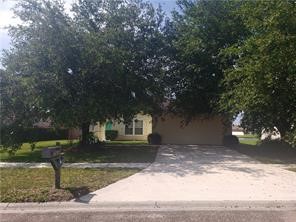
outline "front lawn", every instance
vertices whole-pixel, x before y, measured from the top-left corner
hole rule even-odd
[[[241,144],[254,145],[256,145],[259,141],[259,139],[257,135],[251,134],[246,134],[244,135],[240,135],[236,137],[238,137]]]
[[[123,141],[107,141],[103,143],[108,144],[114,145],[116,144],[123,145],[146,145],[149,143],[146,141],[127,141],[121,140]]]
[[[52,141],[42,141],[36,142],[36,146],[34,150],[32,151],[29,143],[24,143],[20,149],[14,154],[16,155],[9,155],[9,153],[4,150],[0,150],[0,161],[5,162],[40,162],[45,161],[41,159],[41,149],[46,147],[55,146],[57,145],[57,143],[64,147],[70,146],[71,142],[72,141],[69,140],[54,140]],[[73,144],[77,143],[76,139],[75,141],[74,139]]]
[[[255,145],[257,144],[251,144],[244,143],[246,144],[240,144],[237,150],[239,152],[249,156],[259,161],[264,163],[279,164],[296,164],[296,148],[292,148],[292,147],[286,144],[283,144],[275,142],[270,142],[270,143]]]
[[[106,186],[128,176],[140,171],[136,169],[84,169],[62,168],[61,179],[61,185],[62,189],[53,189],[54,177],[53,169],[45,168],[40,169],[10,168],[1,168],[0,171],[1,176],[0,181],[0,202],[34,202],[57,201],[67,201],[81,196]]]
[[[74,162],[89,162],[94,163],[119,162],[134,162],[141,163],[153,162],[155,158],[158,148],[154,146],[135,144],[125,143],[127,144],[115,144],[95,145],[90,149],[82,147],[83,148],[77,149],[74,147],[69,145],[69,141],[59,141],[64,147],[64,152],[65,162],[73,163]],[[0,161],[5,162],[45,162],[45,160],[41,158],[41,149],[48,146],[54,146],[56,143],[56,141],[45,141],[43,142],[38,142],[36,146],[35,150],[32,151],[29,144],[24,144],[21,149],[16,152],[15,155],[10,155],[4,151],[0,151]]]

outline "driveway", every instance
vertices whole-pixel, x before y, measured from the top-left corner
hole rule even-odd
[[[160,148],[155,161],[150,166],[138,173],[80,198],[80,201],[87,202],[116,202],[167,201],[223,201],[227,200],[232,201],[283,201],[296,200],[296,173],[281,168],[266,164],[262,164],[246,156],[234,151],[221,146],[185,145],[163,145]]]

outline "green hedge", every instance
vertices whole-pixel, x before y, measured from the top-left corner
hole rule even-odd
[[[56,140],[67,139],[68,137],[68,129],[62,129],[42,128],[33,128],[15,129],[3,128],[5,129],[1,129],[2,143],[5,144],[8,142],[5,140],[10,140],[14,137],[16,137],[17,141],[22,143],[27,142],[45,141],[50,140]]]
[[[106,130],[105,132],[106,140],[110,140],[111,141],[115,140],[118,136],[118,131],[116,130]]]

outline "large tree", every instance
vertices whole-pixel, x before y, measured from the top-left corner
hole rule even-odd
[[[226,91],[221,102],[223,108],[234,115],[240,112],[244,113],[242,121],[243,126],[248,130],[260,133],[264,129],[272,129],[276,126],[283,137],[289,132],[295,131],[296,123],[296,5],[295,1],[283,0],[273,0],[269,1],[260,0],[256,1],[246,1],[243,6],[238,12],[251,33],[250,37],[241,44],[235,45],[226,50],[226,54],[237,57],[235,64],[232,68],[226,71],[226,76],[225,81]]]
[[[87,135],[90,124],[98,121],[103,121],[109,118],[119,119],[123,117],[130,118],[139,111],[152,112],[159,101],[154,94],[162,94],[161,77],[163,71],[160,58],[162,37],[161,29],[163,16],[160,10],[156,11],[151,4],[145,4],[140,1],[127,1],[123,0],[101,1],[80,0],[73,7],[73,12],[71,16],[65,13],[64,5],[59,1],[39,0],[21,0],[15,10],[15,14],[23,21],[20,25],[10,28],[10,34],[13,40],[11,49],[5,53],[2,62],[6,77],[17,79],[19,81],[7,81],[7,83],[17,83],[23,87],[22,89],[25,95],[19,95],[18,88],[13,89],[11,85],[7,85],[3,90],[13,90],[12,97],[7,99],[3,98],[3,111],[13,113],[7,116],[9,125],[16,122],[23,126],[29,125],[25,120],[31,119],[50,118],[54,125],[68,127],[82,127],[82,142],[87,144]],[[8,102],[13,103],[20,100],[23,106],[29,108],[21,112],[17,111],[18,107],[15,105],[7,106]],[[15,115],[15,113],[22,113],[22,115]],[[9,94],[4,92],[4,96]]]
[[[197,114],[211,114],[218,113],[218,102],[223,89],[221,82],[224,76],[223,71],[224,68],[230,66],[233,62],[231,58],[226,59],[220,54],[223,49],[233,44],[235,44],[243,40],[247,33],[241,18],[234,12],[241,6],[241,1],[223,0],[214,0],[210,1],[204,0],[180,0],[178,3],[180,10],[174,13],[172,23],[168,25],[167,34],[172,48],[170,56],[171,59],[169,81],[171,85],[171,110],[184,116],[189,118]]]

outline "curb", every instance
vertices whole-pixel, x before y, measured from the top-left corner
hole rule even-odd
[[[0,203],[0,213],[13,213],[20,212],[25,213],[42,212],[54,212],[77,211],[77,210],[86,212],[93,211],[167,211],[176,211],[180,210],[185,211],[208,210],[231,210],[229,211],[238,210],[259,210],[266,211],[275,210],[273,211],[291,210],[296,211],[296,201],[236,201],[186,201],[166,202],[162,201],[130,202],[102,202],[94,203],[70,202],[57,202],[35,203]]]

